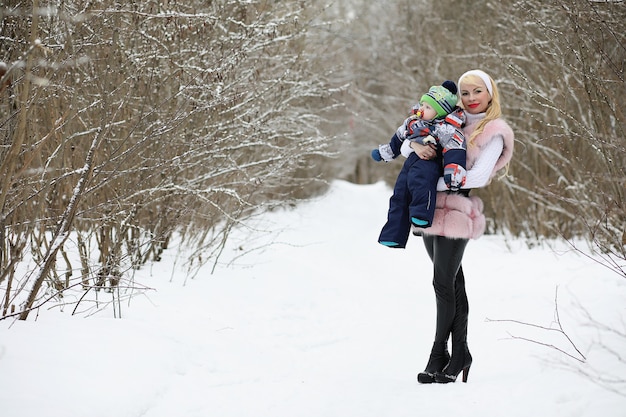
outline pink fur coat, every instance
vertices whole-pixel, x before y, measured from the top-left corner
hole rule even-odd
[[[476,239],[484,234],[486,222],[483,212],[484,205],[481,199],[475,195],[467,197],[461,194],[451,194],[444,192],[438,192],[436,199],[436,208],[433,222],[431,227],[422,230],[424,234],[433,235],[439,235],[454,238]],[[486,124],[485,128],[481,134],[474,138],[472,145],[467,148],[467,160],[468,176],[472,175],[471,170],[483,153],[484,148],[499,136],[503,141],[502,151],[491,171],[487,176],[490,180],[481,186],[487,185],[500,169],[504,168],[511,159],[513,151],[514,135],[508,124],[503,119],[496,119]],[[469,137],[476,127],[478,120],[464,128],[465,137]]]

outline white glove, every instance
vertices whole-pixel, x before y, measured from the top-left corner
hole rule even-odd
[[[413,148],[410,145],[410,141],[406,139],[405,139],[401,147],[401,154],[406,158],[407,158],[411,155],[410,154],[414,152]]]
[[[388,144],[383,144],[379,146],[379,152],[382,160],[386,161],[384,162],[389,162],[393,160],[394,159],[394,155],[390,145]]]

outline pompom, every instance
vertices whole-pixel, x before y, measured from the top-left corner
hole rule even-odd
[[[458,90],[456,85],[453,81],[449,80],[447,80],[442,83],[442,86],[452,93],[452,94],[456,94]]]

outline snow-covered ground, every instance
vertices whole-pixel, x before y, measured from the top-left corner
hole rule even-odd
[[[381,183],[362,187],[337,180],[327,195],[299,206],[296,210],[272,212],[259,218],[256,226],[276,233],[248,235],[236,232],[213,276],[209,264],[194,277],[188,277],[175,250],[166,251],[163,261],[138,271],[135,281],[156,289],[122,303],[122,319],[114,318],[111,307],[96,314],[70,315],[72,307],[34,312],[27,321],[0,320],[0,416],[5,417],[208,417],[349,417],[391,417],[458,414],[467,417],[591,416],[626,416],[626,382],[608,384],[622,395],[598,384],[602,380],[626,381],[626,339],[592,324],[594,319],[624,334],[626,283],[615,274],[559,244],[560,251],[545,247],[528,248],[525,242],[487,235],[469,244],[464,261],[470,305],[469,344],[474,360],[467,384],[419,385],[415,375],[425,367],[434,334],[435,309],[430,266],[420,238],[412,238],[406,251],[385,248],[375,242],[385,219],[390,188]],[[520,324],[515,321],[556,329],[555,300],[558,293],[558,317],[565,333]],[[580,357],[565,334],[587,359],[582,364],[553,348]],[[256,246],[264,249],[238,257]],[[524,339],[554,346],[548,347]]]

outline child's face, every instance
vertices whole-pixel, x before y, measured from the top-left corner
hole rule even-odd
[[[428,103],[422,102],[421,104],[420,102],[420,107],[419,111],[420,111],[422,115],[421,118],[424,120],[432,120],[437,117],[437,113]]]
[[[487,109],[491,101],[491,97],[485,85],[482,82],[478,84],[470,83],[465,83],[461,84],[460,89],[461,100],[465,111],[471,114],[475,114],[484,113]]]

